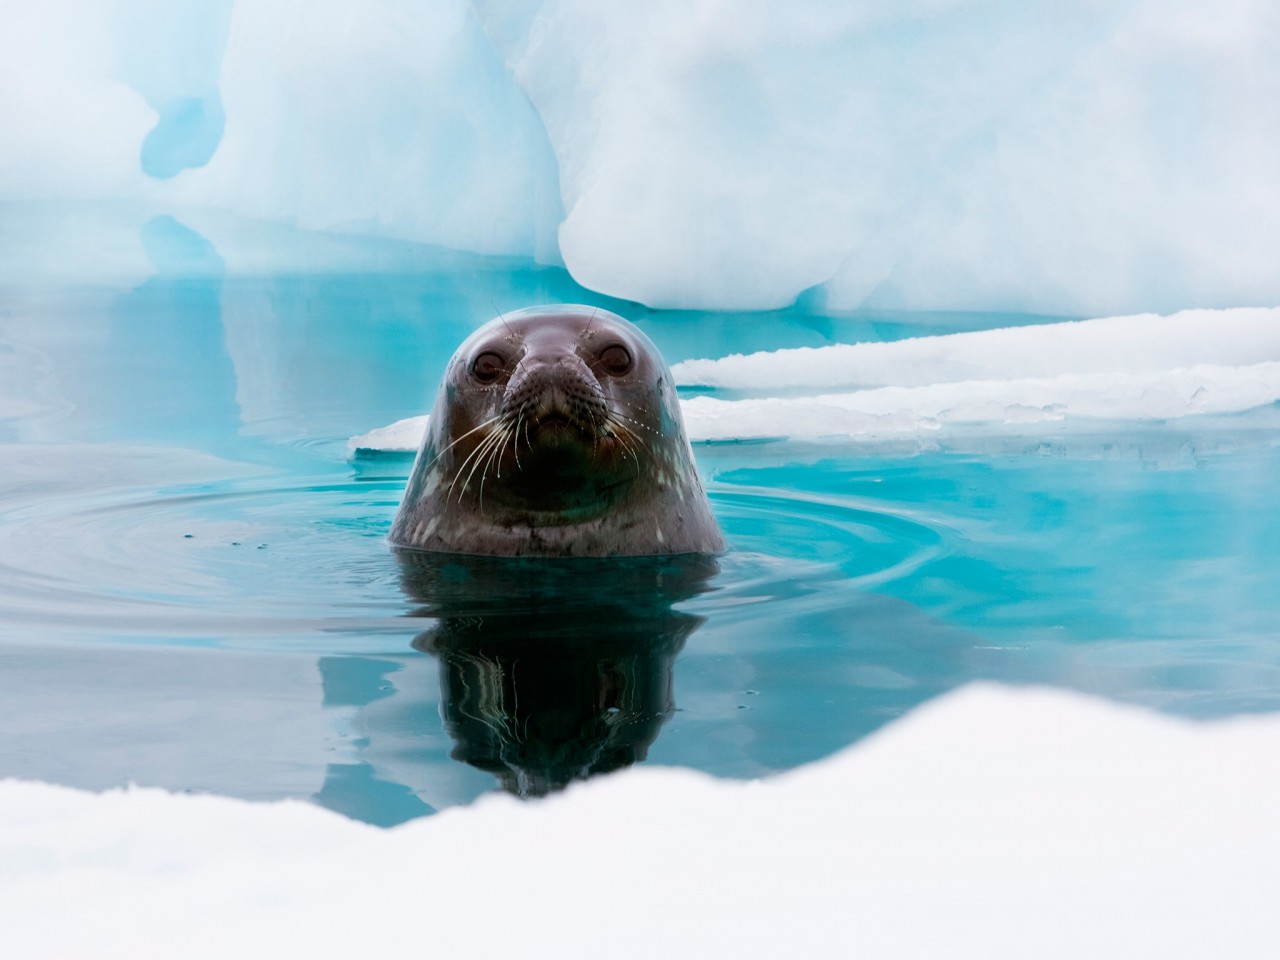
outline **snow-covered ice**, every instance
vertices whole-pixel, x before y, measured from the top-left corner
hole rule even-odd
[[[46,784],[0,782],[0,951],[11,957],[171,957],[392,955],[421,947],[452,954],[596,957],[832,955],[1004,958],[1273,958],[1280,947],[1280,830],[1275,813],[1280,767],[1265,761],[1280,749],[1280,718],[1266,717],[1193,724],[1062,692],[972,686],[939,699],[825,762],[752,784],[717,780],[700,773],[643,767],[596,780],[537,804],[496,796],[385,832],[299,802],[264,804],[143,789],[92,794]]]
[[[991,330],[890,342],[785,350],[675,364],[673,374],[681,384],[739,389],[764,396],[731,401],[703,395],[684,402],[684,414],[691,436],[702,439],[790,436],[874,437],[935,430],[947,424],[1029,424],[1068,420],[1146,421],[1240,412],[1280,401],[1280,309],[1187,310],[1165,317],[1150,314]]]
[[[420,445],[428,427],[429,415],[422,415],[417,417],[403,418],[383,427],[376,428],[366,433],[350,438],[347,445],[349,454],[357,451],[399,453],[416,451]]]
[[[681,400],[689,437],[694,441],[782,437],[832,437],[862,439],[936,432],[950,425],[1016,425],[1028,430],[1065,421],[1159,421],[1204,414],[1236,414],[1280,401],[1280,308],[1239,308],[1226,310],[1187,310],[1167,317],[1150,314],[1007,328],[904,340],[773,351],[675,363],[672,375],[684,386],[729,388],[761,395],[737,399],[698,396]],[[350,439],[350,451],[416,451],[427,419],[415,416]]]
[[[766,391],[798,388],[877,387],[887,386],[914,387],[940,383],[1049,378],[1074,374],[1147,374],[1196,366],[1244,367],[1268,361],[1280,361],[1280,308],[1187,310],[1167,316],[1149,314],[996,329],[898,341],[772,351],[745,356],[736,355],[717,360],[689,360],[674,365],[673,373],[680,384]]]

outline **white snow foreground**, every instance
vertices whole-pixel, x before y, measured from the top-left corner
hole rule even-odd
[[[1274,804],[1280,792],[1280,716],[1197,725],[1058,691],[974,685],[941,698],[828,761],[757,783],[722,781],[683,770],[643,768],[588,783],[538,804],[497,797],[384,831],[299,802],[268,804],[142,789],[94,794],[39,783],[0,782],[0,952],[9,957],[379,956],[426,949],[441,955],[599,957],[836,955],[1011,958],[1274,957],[1280,949],[1280,826]]]
[[[1147,421],[1244,411],[1280,401],[1280,308],[1236,308],[1219,310],[1186,310],[1167,316],[1148,314],[998,329],[897,341],[782,350],[676,363],[672,372],[679,384],[778,394],[730,401],[704,395],[682,401],[683,415],[693,441],[786,437],[847,437],[869,439],[935,432],[949,425],[1030,425],[1070,420]],[[349,440],[351,452],[417,450],[427,418],[409,418]]]

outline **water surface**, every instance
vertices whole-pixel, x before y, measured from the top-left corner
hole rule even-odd
[[[940,693],[975,679],[1063,686],[1194,718],[1280,709],[1280,594],[1273,588],[1280,520],[1272,488],[1280,470],[1275,411],[1173,424],[1035,425],[1033,435],[1002,427],[886,442],[706,444],[695,451],[732,549],[716,561],[537,564],[403,559],[384,542],[410,464],[406,458],[349,459],[345,438],[426,409],[448,356],[468,332],[498,310],[556,301],[597,303],[638,321],[671,361],[760,349],[903,338],[1057,319],[968,313],[825,316],[819,303],[763,315],[656,313],[581,290],[561,269],[372,241],[325,238],[249,226],[199,230],[174,216],[58,218],[11,210],[0,243],[10,266],[0,274],[0,688],[8,719],[0,740],[0,774],[98,788],[129,782],[255,798],[303,797],[374,823],[393,824],[500,788],[534,797],[574,779],[642,762],[695,767],[723,777],[754,777],[827,756]],[[81,263],[57,256],[70,231],[97,251]]]

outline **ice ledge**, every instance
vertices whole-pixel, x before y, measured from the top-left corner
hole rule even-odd
[[[418,449],[425,434],[429,420],[429,414],[402,419],[386,426],[374,429],[366,433],[349,438],[347,445],[348,453],[352,455],[367,455],[381,453],[412,453]]]
[[[1162,421],[1204,414],[1236,414],[1280,401],[1280,308],[1236,308],[1219,310],[1187,310],[1168,316],[1149,314],[989,330],[884,343],[877,342],[766,352],[676,363],[672,371],[678,383],[778,395],[732,400],[703,395],[681,402],[689,437],[696,442],[782,437],[875,439],[935,433],[951,425],[1019,426],[1023,431],[1065,420]],[[408,418],[349,440],[349,451],[359,455],[417,450],[427,418]]]
[[[4,906],[0,948],[6,956],[226,957],[272,951],[295,956],[340,957],[397,950],[425,935],[439,952],[472,951],[482,936],[485,956],[512,955],[555,940],[558,955],[618,957],[828,955],[833,945],[874,956],[1019,958],[1273,957],[1280,942],[1277,797],[1280,766],[1263,761],[1280,750],[1280,716],[1239,719],[1197,725],[1060,691],[975,685],[938,699],[827,761],[757,783],[723,781],[685,770],[641,768],[585,784],[538,804],[497,797],[383,831],[298,802],[267,804],[141,789],[94,794],[39,783],[0,782],[0,895]]]

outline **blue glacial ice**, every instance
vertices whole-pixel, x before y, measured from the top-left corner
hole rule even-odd
[[[1084,316],[1280,303],[1280,184],[1273,159],[1280,151],[1280,14],[1271,0],[1094,2],[913,0],[895,5],[810,0],[662,0],[644,5],[612,0],[449,0],[352,4],[331,0],[202,0],[177,6],[154,0],[68,0],[48,5],[6,2],[0,45],[0,200],[67,198],[134,201],[157,213],[221,211],[310,229],[386,236],[472,251],[561,262],[588,288],[658,307],[755,309],[781,306],[810,290],[832,309],[876,308],[1008,310]]]

